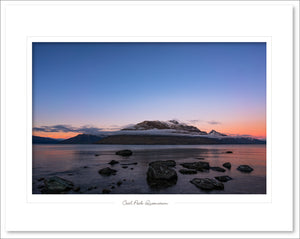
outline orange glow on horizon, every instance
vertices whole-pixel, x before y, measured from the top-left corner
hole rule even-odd
[[[33,132],[33,134],[34,136],[45,137],[56,139],[67,139],[75,136],[81,133],[71,132]]]
[[[258,120],[254,122],[234,122],[221,124],[211,125],[205,127],[196,125],[196,127],[203,131],[203,130],[209,132],[213,129],[221,133],[223,133],[229,135],[249,135],[256,138],[266,138],[266,124],[265,120]]]
[[[210,125],[206,127],[195,125],[197,128],[208,133],[213,129],[221,133],[223,133],[229,135],[249,135],[256,138],[266,138],[266,126],[265,122],[257,122],[256,124],[252,124],[246,123],[243,124],[239,123],[226,124]],[[67,139],[75,136],[81,133],[71,132],[35,132],[34,130],[33,135],[43,137],[47,137],[57,139]]]

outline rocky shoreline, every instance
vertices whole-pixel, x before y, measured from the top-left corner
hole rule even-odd
[[[192,175],[196,176],[192,180],[186,178],[187,181],[203,192],[207,192],[215,190],[224,190],[227,182],[235,179],[225,173],[231,170],[237,170],[243,173],[247,174],[251,173],[254,169],[248,165],[240,165],[235,169],[231,169],[231,162],[226,162],[221,165],[216,165],[212,166],[202,157],[197,157],[194,162],[187,162],[179,164],[174,160],[161,160],[151,161],[148,163],[145,178],[149,187],[154,189],[158,189],[162,190],[176,185],[179,179],[178,173],[182,174],[181,180],[185,180],[186,175]],[[52,176],[45,178],[38,178],[37,182],[44,182],[38,188],[42,194],[52,194],[85,193],[99,187],[99,185],[91,185],[85,190],[80,188],[80,186],[71,181],[59,176]],[[128,159],[129,161],[125,163],[117,160],[112,160],[107,163],[107,167],[99,168],[98,173],[99,177],[112,177],[118,174],[118,170],[132,170],[136,167],[143,167],[137,162],[131,161],[129,157],[135,153],[130,150],[126,149],[114,153],[120,157],[120,161],[124,158]],[[129,179],[123,178],[116,182],[112,182],[109,187],[103,187],[101,192],[104,194],[113,193],[113,190],[117,187],[121,187],[124,182]],[[222,175],[211,178],[207,178],[204,173],[210,172],[210,170],[225,174]],[[120,165],[121,169],[115,170],[113,165]],[[232,153],[234,152],[228,151],[224,153]],[[130,180],[134,183],[134,178]],[[96,158],[99,154],[95,155]],[[83,168],[88,168],[87,166]]]

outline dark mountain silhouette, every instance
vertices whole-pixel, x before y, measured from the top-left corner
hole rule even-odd
[[[92,144],[102,139],[103,137],[98,136],[94,135],[84,134],[80,134],[76,136],[59,142],[61,144]]]
[[[32,143],[35,144],[56,144],[60,142],[60,140],[55,139],[46,137],[32,136]]]
[[[138,145],[188,145],[211,144],[265,144],[265,141],[249,138],[224,138],[220,139],[220,138],[203,137],[181,136],[174,136],[152,135],[113,135],[104,138],[95,143],[100,144],[105,144]]]

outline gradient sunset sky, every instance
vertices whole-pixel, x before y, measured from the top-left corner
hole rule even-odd
[[[33,43],[33,135],[57,138],[67,138],[82,133],[99,133],[103,131],[117,130],[131,124],[135,124],[145,120],[160,120],[164,121],[174,119],[197,127],[201,130],[209,131],[213,129],[228,134],[249,135],[264,139],[266,135],[266,43],[260,43]]]

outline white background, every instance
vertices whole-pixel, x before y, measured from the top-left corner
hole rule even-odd
[[[289,233],[293,229],[293,166],[297,167],[298,162],[293,163],[293,12],[291,2],[272,5],[265,3],[260,5],[213,3],[208,4],[193,2],[186,3],[176,2],[112,3],[98,2],[48,2],[44,3],[2,2],[1,18],[1,61],[2,65],[1,80],[1,192],[2,199],[1,203],[1,229],[6,237],[41,237],[45,234],[21,233],[15,231],[172,231],[285,231],[285,233],[272,234],[272,238],[279,237],[294,237],[296,233]],[[29,200],[27,182],[28,158],[31,141],[30,113],[28,107],[31,97],[31,91],[27,79],[31,62],[28,62],[28,42],[35,37],[81,37],[149,37],[174,37],[237,37],[271,39],[272,47],[271,55],[268,59],[271,66],[268,77],[272,81],[268,86],[268,155],[272,159],[267,168],[272,172],[270,191],[271,200],[260,199],[249,202],[243,198],[229,198],[236,196],[223,195],[225,203],[221,203],[219,195],[212,202],[206,198],[203,203],[172,203],[175,201],[189,201],[193,196],[187,196],[186,200],[175,195],[163,196],[123,196],[119,199],[113,199],[113,203],[85,203],[85,198],[80,202],[66,202],[61,203],[33,202]],[[121,199],[139,198],[171,202],[168,206],[134,207],[122,206]],[[97,233],[84,234],[54,233],[47,237],[100,237]],[[202,237],[241,237],[242,234],[201,233]],[[104,200],[110,202],[113,195],[99,195],[99,202]],[[109,236],[127,236],[133,239],[134,235],[114,233]],[[251,237],[265,237],[266,233],[247,235]]]

